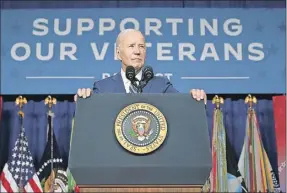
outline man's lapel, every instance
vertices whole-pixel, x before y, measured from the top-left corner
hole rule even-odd
[[[123,81],[121,75],[121,73],[117,73],[117,74],[113,76],[113,79],[116,83],[114,89],[114,93],[126,93],[126,92]]]
[[[143,93],[149,93],[153,82],[153,79],[151,79],[148,83],[143,89]]]

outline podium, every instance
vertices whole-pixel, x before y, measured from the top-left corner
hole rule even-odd
[[[212,162],[209,135],[204,101],[197,102],[188,94],[177,94],[97,94],[85,99],[80,98],[77,102],[69,156],[69,168],[81,192],[201,192],[201,188],[208,178],[212,167]]]

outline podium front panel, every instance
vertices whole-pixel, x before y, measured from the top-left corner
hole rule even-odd
[[[207,179],[211,169],[211,153],[207,121],[205,108],[203,102],[199,102],[193,99],[190,95],[184,94],[143,94],[139,95],[125,94],[96,94],[91,97],[86,99],[79,99],[76,109],[76,115],[72,139],[69,162],[69,167],[77,183],[86,185],[95,184],[117,184],[121,185],[128,184],[172,184],[176,185],[187,184],[203,184]],[[167,122],[167,136],[163,143],[158,149],[151,153],[144,155],[140,155],[129,152],[120,145],[115,135],[115,120],[119,113],[127,106],[136,103],[146,103],[154,106],[162,112]]]

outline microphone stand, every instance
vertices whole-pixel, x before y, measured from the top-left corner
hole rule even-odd
[[[142,93],[143,92],[142,81],[139,81],[138,89],[139,93]]]

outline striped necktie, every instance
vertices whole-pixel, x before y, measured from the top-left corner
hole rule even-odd
[[[137,88],[132,84],[130,84],[129,91],[129,93],[137,93]]]

